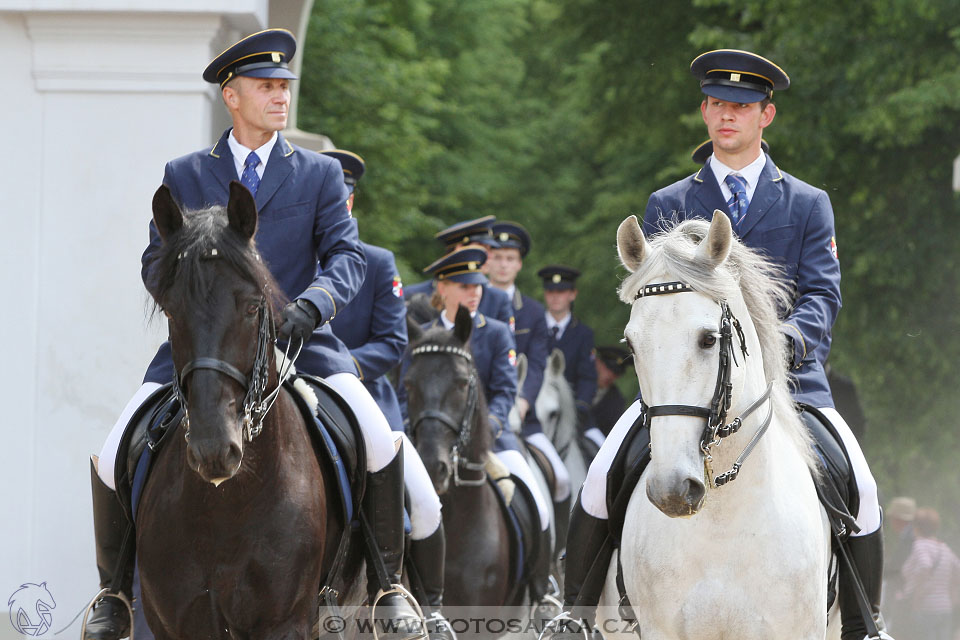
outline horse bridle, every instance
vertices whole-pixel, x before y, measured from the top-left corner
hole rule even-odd
[[[174,369],[173,388],[175,395],[179,398],[184,409],[183,423],[185,431],[185,439],[189,442],[190,426],[185,389],[188,376],[193,372],[200,369],[213,370],[223,374],[239,383],[246,393],[242,405],[243,409],[242,428],[245,441],[250,442],[262,432],[263,421],[275,402],[282,387],[282,383],[297,357],[302,347],[302,341],[292,359],[288,358],[290,346],[288,342],[276,388],[267,395],[266,391],[269,379],[269,350],[276,342],[271,312],[265,297],[261,297],[258,304],[258,336],[254,362],[250,375],[246,376],[235,366],[225,361],[210,357],[201,357],[190,361],[178,372]],[[208,258],[215,258],[219,255],[216,249],[212,249],[203,257]],[[178,256],[178,260],[187,255],[183,253]]]
[[[736,479],[742,465],[767,430],[772,419],[773,407],[772,402],[766,416],[755,434],[729,470],[713,477],[711,448],[720,445],[722,440],[738,432],[746,418],[769,400],[773,383],[768,384],[764,393],[728,424],[726,418],[732,402],[732,387],[731,376],[732,364],[739,366],[733,347],[733,333],[735,328],[744,360],[749,356],[741,324],[731,311],[726,301],[721,299],[718,303],[721,308],[718,374],[714,393],[709,408],[692,405],[675,404],[648,406],[641,400],[641,414],[644,426],[649,430],[652,418],[663,416],[677,415],[706,418],[706,425],[701,438],[700,448],[704,457],[705,476],[712,486],[720,487]],[[647,284],[635,296],[634,301],[650,296],[671,294],[696,291],[689,285],[682,282]]]
[[[486,483],[486,476],[482,472],[478,479],[466,479],[460,477],[460,468],[473,472],[481,472],[485,469],[482,463],[472,462],[461,456],[460,450],[469,443],[472,429],[472,422],[478,401],[478,381],[476,371],[472,365],[473,359],[472,355],[464,349],[450,345],[422,344],[411,351],[411,357],[427,354],[451,354],[465,359],[469,363],[468,397],[459,423],[442,410],[428,409],[418,414],[411,427],[411,432],[415,439],[419,427],[424,420],[433,418],[458,435],[451,451],[454,485],[459,486],[480,486]]]

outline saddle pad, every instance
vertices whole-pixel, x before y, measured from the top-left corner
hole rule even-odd
[[[522,528],[516,515],[509,505],[496,480],[487,475],[487,480],[493,491],[506,521],[511,540],[512,560],[512,585],[511,592],[515,591],[522,583],[525,558]]]
[[[321,378],[304,374],[298,374],[299,378],[308,384],[316,395],[318,401],[317,414],[327,428],[329,434],[336,444],[338,450],[342,453],[352,486],[359,489],[362,497],[362,485],[365,479],[366,461],[362,435],[358,421],[354,413],[342,396],[328,383]]]

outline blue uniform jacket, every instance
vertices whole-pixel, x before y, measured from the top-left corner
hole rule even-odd
[[[584,430],[592,427],[591,409],[597,386],[597,375],[594,360],[594,335],[592,329],[573,316],[559,340],[555,340],[548,329],[548,351],[552,352],[553,348],[560,348],[565,358],[565,376],[574,391],[577,409],[587,418],[588,423],[579,426]]]
[[[514,324],[513,309],[510,297],[505,292],[490,285],[483,285],[483,294],[477,311],[483,314],[489,318],[493,318],[508,324],[512,330]],[[431,297],[436,287],[433,279],[410,285],[406,287],[406,295],[408,299],[417,294],[421,293]]]
[[[340,163],[333,158],[292,146],[280,133],[268,159],[255,199],[259,215],[255,239],[259,252],[286,296],[291,299],[306,298],[320,310],[322,321],[302,351],[296,363],[298,370],[323,377],[340,372],[357,373],[349,351],[325,323],[342,310],[360,287],[365,273],[365,261],[356,226],[346,207],[347,192]],[[229,128],[213,147],[175,159],[166,165],[163,183],[169,187],[175,200],[185,210],[228,204],[230,182],[239,179],[227,139]],[[148,368],[144,381],[164,383],[172,379],[173,369],[169,343],[165,342]],[[147,289],[152,292],[150,270],[161,241],[152,219],[149,226],[150,241],[142,257],[142,276]]]
[[[509,428],[508,415],[515,402],[517,391],[517,375],[515,361],[515,340],[507,324],[477,312],[474,317],[474,326],[469,342],[469,346],[487,402],[489,423],[495,437],[493,451],[520,450],[516,436]],[[405,423],[409,422],[405,389],[401,383],[398,393]],[[422,326],[425,330],[443,325],[439,318]],[[410,363],[410,358],[408,354],[404,359],[401,380]]]
[[[779,170],[766,153],[766,161],[746,215],[734,229],[741,240],[751,248],[763,250],[783,269],[794,292],[794,305],[784,319],[783,331],[794,340],[793,371],[796,381],[793,395],[796,400],[817,407],[834,407],[824,370],[832,339],[832,328],[841,306],[839,262],[837,258],[833,209],[825,192]],[[659,219],[712,218],[713,210],[727,211],[725,200],[708,163],[697,173],[652,194],[646,208],[643,230],[648,235],[657,232]]]
[[[402,286],[393,253],[383,248],[361,242],[366,255],[367,265],[366,277],[358,293],[330,323],[334,333],[348,348],[357,368],[360,378],[383,412],[392,429],[403,431],[403,422],[396,393],[385,374],[401,362],[407,343],[407,331]]]
[[[514,333],[518,353],[525,354],[528,364],[527,373],[519,396],[527,400],[531,406],[523,425],[523,433],[526,437],[543,430],[536,417],[534,407],[543,379],[548,353],[547,332],[544,307],[537,301],[520,293],[519,289],[515,289],[512,299],[513,314],[515,319],[515,329]]]

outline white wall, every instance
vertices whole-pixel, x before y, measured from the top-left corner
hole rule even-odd
[[[87,456],[98,451],[118,414],[136,388],[166,328],[161,322],[147,323],[148,299],[139,277],[140,255],[146,244],[151,196],[160,183],[165,161],[212,144],[225,121],[215,90],[199,76],[206,62],[239,36],[265,27],[268,0],[0,0],[0,56],[5,65],[0,117],[7,137],[0,146],[0,327],[3,360],[0,373],[0,485],[0,638],[19,637],[5,614],[7,598],[23,583],[46,583],[57,604],[50,637],[67,626],[95,592],[98,580],[94,555]],[[287,0],[287,14],[309,9],[309,1]],[[78,620],[58,637],[78,637]]]

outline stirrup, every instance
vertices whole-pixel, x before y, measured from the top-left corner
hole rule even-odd
[[[554,609],[557,613],[550,615],[550,621],[558,617],[564,611],[559,585],[555,577],[551,573],[548,577],[548,591],[542,595],[539,601],[532,604],[529,615],[530,620],[542,619],[543,617],[536,614],[541,610],[547,610]]]
[[[553,638],[565,633],[575,633],[584,640],[591,640],[592,633],[589,624],[586,620],[573,618],[568,611],[564,611],[550,620],[538,636],[538,640],[550,640]]]
[[[418,640],[428,640],[426,629],[425,617],[417,600],[406,588],[399,584],[391,584],[391,588],[386,590],[380,589],[370,604],[370,621],[374,640],[379,640],[379,636],[377,626],[376,608],[379,603],[384,597],[392,595],[398,595],[406,601],[413,611],[417,619],[415,627],[407,630],[411,632],[411,637],[415,637]],[[413,634],[413,630],[420,630],[418,635]],[[414,623],[409,623],[412,627]]]
[[[81,627],[81,638],[86,637],[86,627],[89,615],[95,608],[95,605],[100,602],[106,597],[114,598],[123,603],[128,612],[130,625],[129,640],[134,640],[134,613],[132,605],[128,598],[121,592],[113,593],[107,588],[102,588],[90,601],[84,611]]]

